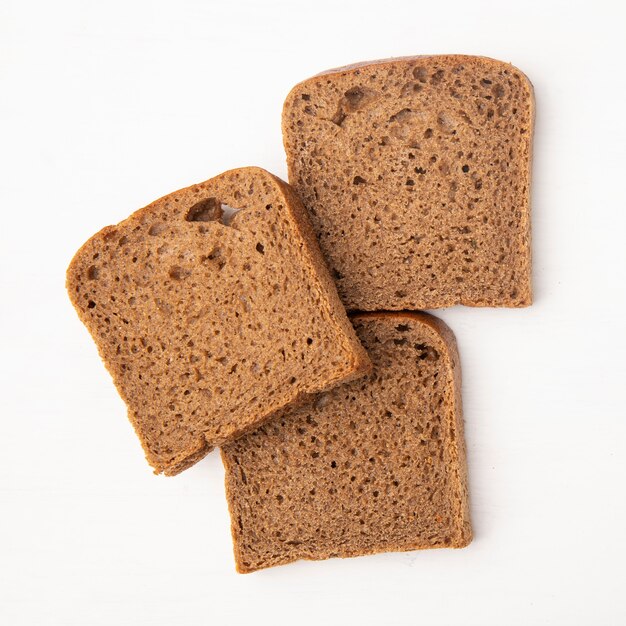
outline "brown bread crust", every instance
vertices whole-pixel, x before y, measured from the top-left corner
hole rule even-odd
[[[463,430],[460,363],[453,333],[442,321],[423,313],[390,312],[357,314],[351,318],[362,341],[369,352],[375,367],[370,377],[337,387],[296,410],[285,410],[254,432],[221,448],[237,570],[242,574],[300,559],[319,559],[438,547],[465,547],[472,539],[468,500],[466,456]]]
[[[348,320],[311,231],[306,212],[285,183],[260,168],[240,168],[169,195],[140,210],[116,226],[104,228],[81,247],[67,270],[67,290],[79,316],[90,332],[122,398],[128,406],[130,420],[156,473],[175,474],[198,462],[209,450],[254,428],[278,410],[290,404],[303,402],[310,394],[366,374],[371,365]]]
[[[295,86],[289,94],[283,107],[283,132],[290,182],[310,213],[317,237],[344,303],[349,310],[401,310],[430,309],[455,305],[520,307],[531,305],[530,195],[532,140],[535,113],[533,87],[525,75],[512,65],[486,58],[462,55],[443,55],[400,58],[353,65],[322,73]]]

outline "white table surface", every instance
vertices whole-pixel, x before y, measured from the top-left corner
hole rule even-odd
[[[626,313],[626,94],[623,4],[615,2],[499,2],[484,0],[433,2],[145,1],[29,1],[5,0],[0,6],[0,318],[0,624],[19,625],[364,624],[562,625],[626,623],[625,565],[626,385],[624,317]],[[454,308],[437,312],[458,335],[464,372],[464,399],[475,541],[462,551],[441,550],[297,564],[242,577],[234,571],[221,464],[216,453],[176,478],[153,477],[125,415],[125,409],[64,291],[64,271],[73,253],[91,234],[160,196],[233,167],[256,164],[286,177],[280,130],[281,103],[292,85],[318,71],[356,61],[411,54],[451,52],[481,54],[513,62],[534,81],[537,101],[533,198],[534,306],[524,310]]]

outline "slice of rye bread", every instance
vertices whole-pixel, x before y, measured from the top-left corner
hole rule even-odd
[[[248,435],[222,448],[237,570],[244,573],[297,560],[355,556],[379,552],[442,547],[463,547],[471,541],[459,362],[454,335],[442,321],[423,313],[364,313],[351,318],[375,366],[372,374],[367,378],[337,387],[296,410],[286,411]]]
[[[309,210],[316,233],[345,305],[353,310],[426,309],[455,305],[520,307],[531,305],[530,201],[531,147],[534,118],[533,85],[512,65],[482,57],[450,55],[393,59],[332,70],[298,84],[287,97],[283,112],[283,132],[291,183]]]
[[[244,168],[230,171],[200,184],[175,192],[134,213],[118,225],[104,228],[87,242],[74,257],[67,272],[67,289],[76,310],[97,344],[101,356],[129,410],[130,419],[156,473],[176,474],[202,458],[214,446],[230,440],[253,428],[281,408],[308,395],[369,372],[370,360],[357,338],[337,294],[300,201],[285,183],[260,168]]]

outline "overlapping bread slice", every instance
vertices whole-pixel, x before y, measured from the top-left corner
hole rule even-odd
[[[448,55],[403,58],[352,66],[324,73],[298,84],[287,97],[283,112],[283,131],[291,184],[309,210],[316,233],[346,308],[356,310],[429,309],[454,305],[517,307],[531,305],[530,207],[529,203],[534,102],[532,86],[524,74],[509,64],[482,57]]]
[[[432,316],[416,313],[370,313],[351,318],[375,366],[369,377],[337,387],[296,410],[285,411],[253,432],[222,448],[237,571],[248,572],[301,559],[357,556],[376,552],[466,546],[472,538],[468,507],[467,479],[461,408],[459,362],[454,338],[448,327]]]
[[[116,226],[107,227],[90,239],[75,256],[67,272],[67,289],[77,312],[93,337],[119,391],[128,406],[129,417],[143,445],[147,459],[157,473],[174,474],[196,462],[214,446],[226,442],[257,425],[279,409],[310,394],[365,374],[370,361],[357,339],[326,268],[302,205],[285,183],[259,168],[243,168],[225,173],[206,182],[173,193],[140,210]]]

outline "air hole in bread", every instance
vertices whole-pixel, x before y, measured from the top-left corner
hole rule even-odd
[[[186,216],[186,220],[192,222],[203,222],[218,221],[227,226],[231,224],[233,217],[241,210],[220,202],[217,198],[211,197],[202,200],[193,205],[188,211]]]
[[[216,198],[206,198],[193,205],[189,210],[186,217],[186,220],[192,222],[206,222],[219,220],[222,215],[221,205]]]
[[[92,265],[93,266],[90,266],[87,272],[87,275],[88,279],[93,280],[97,280],[99,276],[99,270],[96,266]]]
[[[409,82],[404,85],[400,94],[405,97],[418,92],[422,91],[422,86],[418,83],[413,82]]]
[[[156,236],[162,233],[167,229],[167,225],[163,223],[156,223],[152,225],[151,225],[147,233],[151,236]]]
[[[443,132],[453,134],[455,134],[455,129],[456,123],[453,117],[449,114],[444,111],[439,113],[437,118],[437,122]]]
[[[340,108],[331,120],[336,125],[341,127],[346,118],[346,114]]]
[[[411,108],[404,108],[389,117],[389,122],[398,122],[402,123],[412,112]]]
[[[359,104],[362,100],[365,95],[363,90],[359,87],[354,87],[346,91],[344,95],[348,104],[353,108],[357,108]]]
[[[504,87],[501,86],[503,85],[495,84],[492,88],[492,92],[495,98],[498,99],[503,97],[505,93]]]
[[[424,67],[415,67],[413,70],[413,77],[423,83],[427,82],[428,73]]]
[[[182,267],[178,266],[172,266],[169,271],[169,275],[171,279],[178,280],[182,280],[186,278],[191,275],[191,271]]]
[[[433,73],[431,77],[431,84],[435,85],[440,83],[443,79],[444,75],[444,71],[440,69]]]

